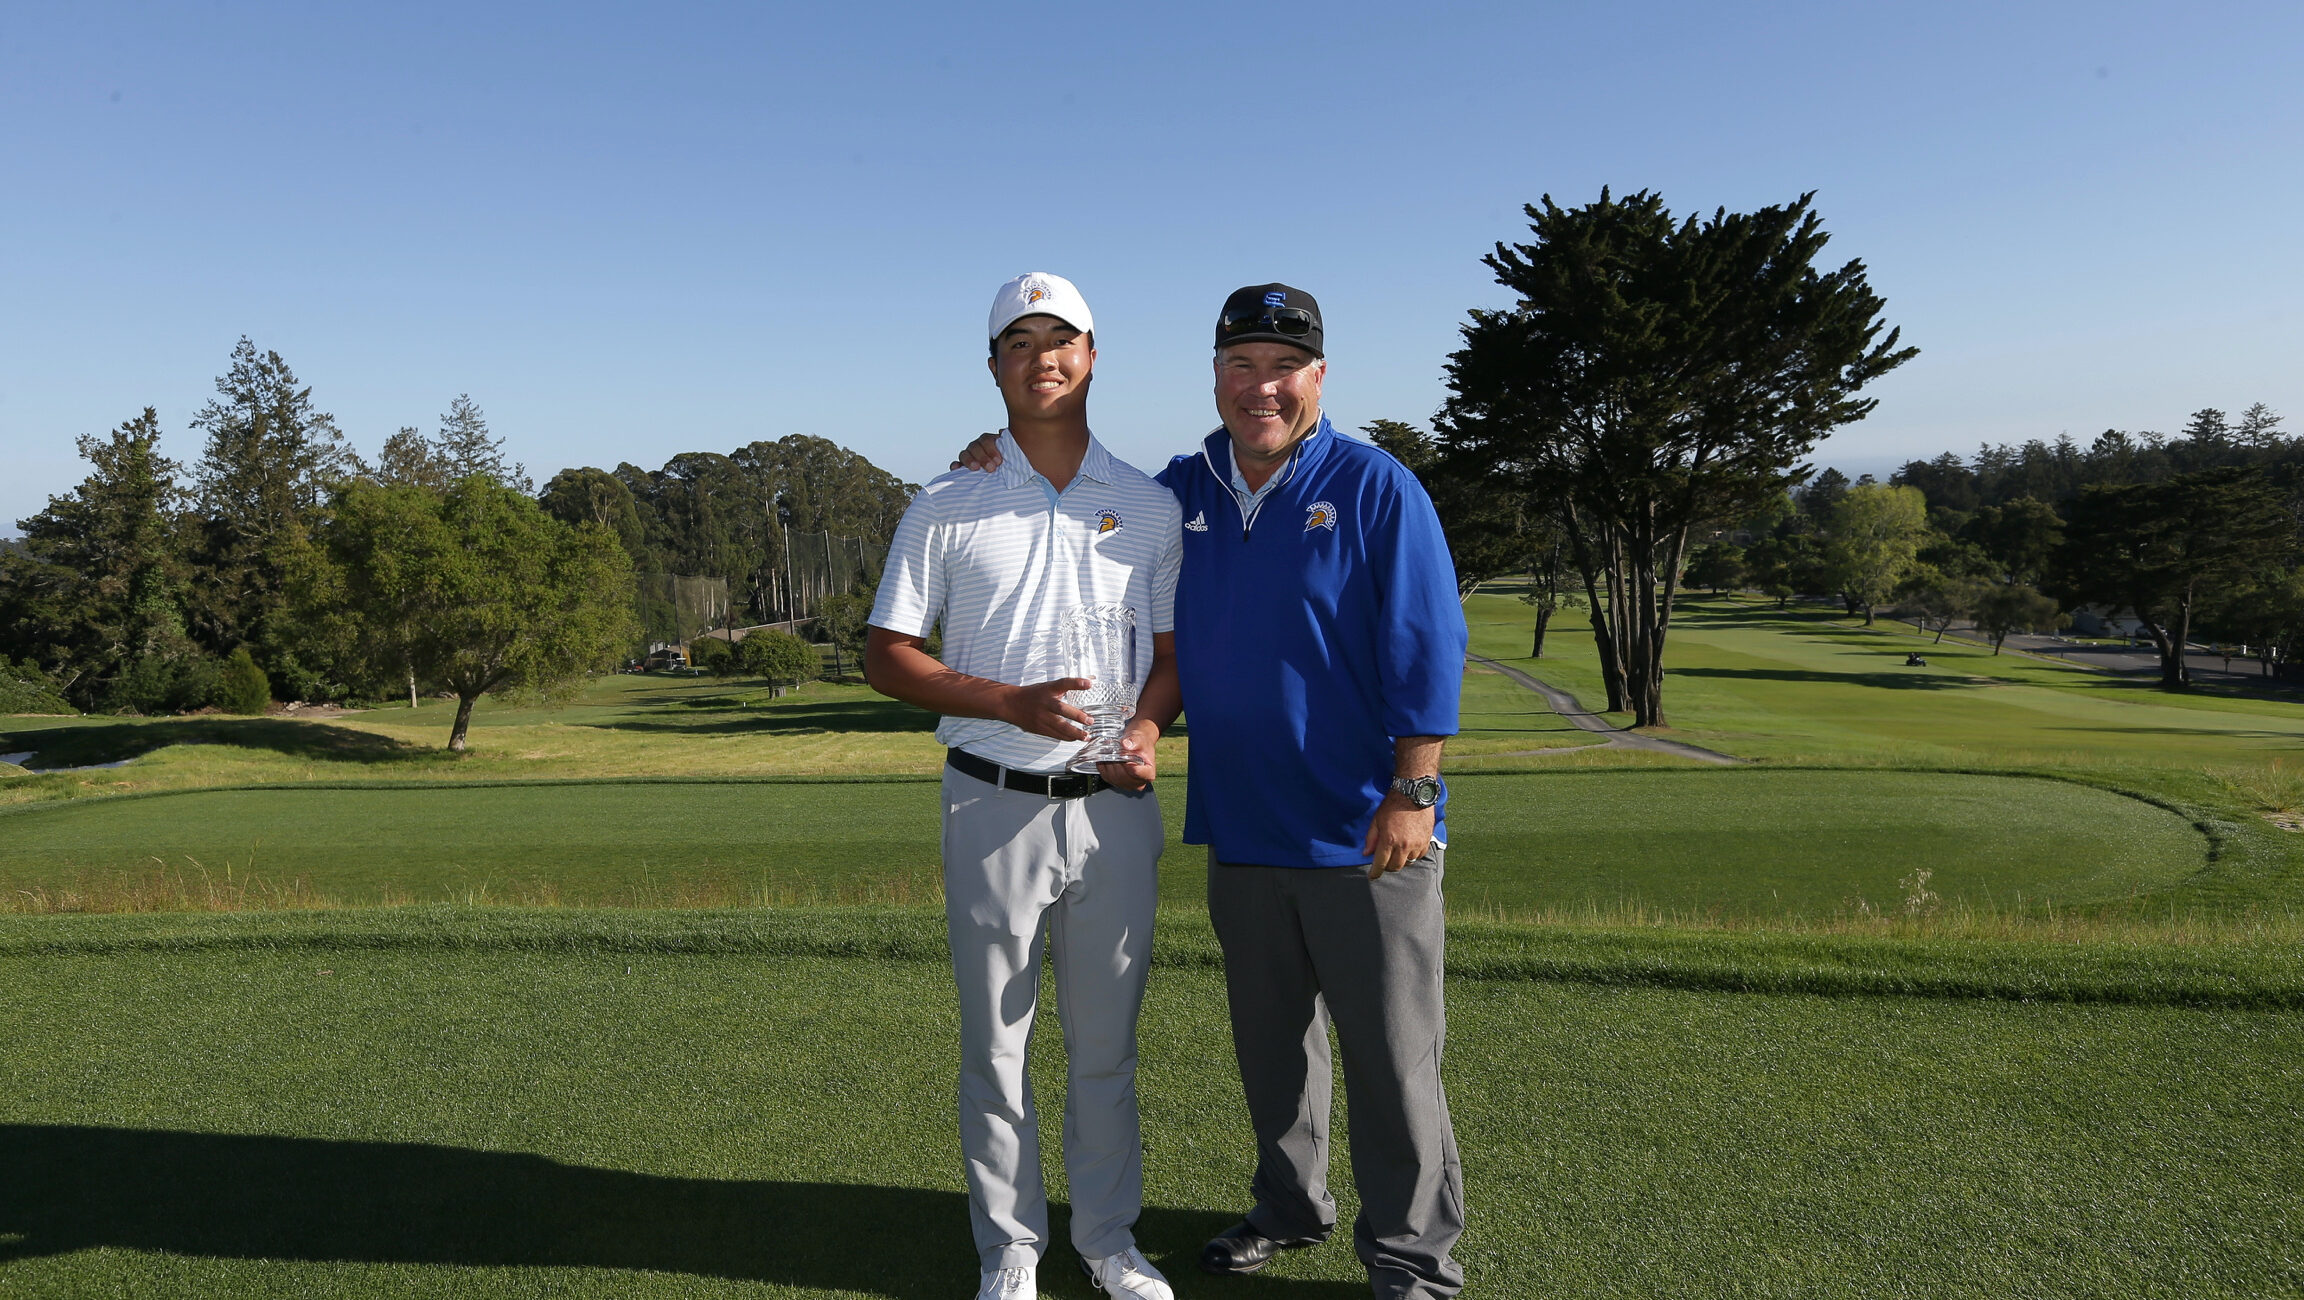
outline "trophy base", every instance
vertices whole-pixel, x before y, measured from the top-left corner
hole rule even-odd
[[[1120,741],[1122,731],[1133,710],[1125,707],[1091,708],[1086,709],[1091,719],[1089,734],[1085,745],[1067,766],[1068,771],[1080,774],[1098,773],[1100,763],[1126,761],[1128,755],[1123,752]]]

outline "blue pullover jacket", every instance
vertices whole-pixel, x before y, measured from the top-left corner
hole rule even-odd
[[[1176,457],[1158,477],[1181,501],[1185,532],[1176,614],[1177,663],[1192,744],[1184,841],[1213,845],[1219,861],[1295,868],[1367,865],[1363,838],[1393,775],[1395,737],[1455,735],[1467,634],[1451,559],[1434,507],[1414,474],[1379,447],[1335,433],[1325,418],[1280,473],[1282,479],[1246,518],[1233,490],[1230,436],[1219,426],[1198,454]]]

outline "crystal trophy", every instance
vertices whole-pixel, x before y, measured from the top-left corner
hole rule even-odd
[[[1088,714],[1091,720],[1087,742],[1068,767],[1072,772],[1093,773],[1100,762],[1125,761],[1119,740],[1126,721],[1132,716],[1139,691],[1136,662],[1137,628],[1133,608],[1120,603],[1096,603],[1074,607],[1063,619],[1059,631],[1063,675],[1090,680],[1088,689],[1066,692],[1065,700]]]

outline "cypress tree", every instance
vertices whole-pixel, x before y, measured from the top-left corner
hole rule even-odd
[[[264,672],[250,654],[246,646],[241,646],[234,651],[224,666],[218,690],[218,703],[226,712],[247,716],[261,716],[268,711],[271,700],[270,684]]]

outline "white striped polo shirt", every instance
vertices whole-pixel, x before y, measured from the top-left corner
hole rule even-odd
[[[1057,643],[1060,621],[1069,610],[1083,603],[1123,602],[1137,613],[1137,678],[1141,682],[1152,664],[1152,634],[1173,631],[1175,592],[1181,557],[1181,510],[1169,489],[1113,456],[1092,436],[1079,471],[1060,494],[1032,465],[1005,428],[998,437],[1002,466],[994,472],[954,471],[933,480],[913,499],[894,534],[870,622],[899,635],[924,637],[941,620],[943,663],[964,674],[1020,685],[1063,677]],[[936,732],[939,741],[1008,767],[1037,772],[1061,771],[1082,744],[1025,733],[1005,721],[944,716]]]

